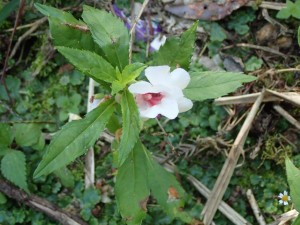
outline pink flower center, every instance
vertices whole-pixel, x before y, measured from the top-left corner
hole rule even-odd
[[[146,93],[144,94],[138,95],[137,98],[137,102],[142,102],[146,103],[152,107],[153,106],[159,104],[164,96],[160,93]]]

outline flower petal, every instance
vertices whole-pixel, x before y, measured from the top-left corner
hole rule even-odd
[[[193,105],[192,101],[186,98],[183,97],[177,100],[179,110],[180,114],[181,112],[185,112],[191,109]]]
[[[284,206],[285,205],[288,205],[288,202],[287,201],[283,201]]]
[[[285,195],[288,195],[288,192],[286,191],[285,190],[283,194]]]
[[[143,119],[148,118],[153,118],[157,117],[160,113],[160,109],[159,105],[156,105],[151,107],[146,107],[148,108],[144,110],[140,110],[140,115]]]
[[[280,198],[284,197],[283,196],[283,194],[281,193],[277,196]]]
[[[101,101],[101,99],[94,99],[92,103],[90,103],[90,111],[94,109],[99,106],[99,105]]]
[[[188,72],[181,68],[177,68],[171,72],[171,77],[173,85],[174,85],[182,89],[184,89],[189,84],[190,80],[190,76]]]
[[[158,35],[158,36],[154,38],[154,39],[150,44],[151,47],[156,51],[158,51],[163,44],[164,46],[164,42],[165,43],[167,38],[166,37],[164,34],[161,38],[161,35]]]
[[[158,88],[153,87],[149,82],[143,81],[138,81],[138,82],[131,84],[128,88],[129,91],[134,94],[143,94],[151,92],[152,93],[157,93],[160,91],[156,89]]]
[[[279,200],[279,204],[283,204],[283,200]]]
[[[291,197],[289,195],[288,197],[288,201],[291,201]]]
[[[161,102],[161,104],[159,104],[160,108],[160,114],[170,119],[175,119],[178,115],[179,111],[177,101],[175,99],[169,98],[163,98]]]
[[[170,75],[170,67],[168,66],[151,66],[145,69],[145,75],[152,85],[162,85],[167,86],[172,85],[172,83]]]

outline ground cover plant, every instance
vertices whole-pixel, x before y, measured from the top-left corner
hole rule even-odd
[[[212,16],[204,21],[200,14],[192,21],[172,16],[172,7],[160,2],[100,2],[50,1],[46,3],[37,1],[2,1],[0,14],[2,70],[0,92],[1,105],[0,144],[1,148],[0,213],[0,224],[210,224],[212,219],[217,224],[235,224],[272,222],[279,215],[290,210],[293,216],[289,219],[296,218],[299,210],[298,173],[299,124],[298,67],[299,38],[296,11],[291,7],[298,2],[279,3],[279,12],[271,10],[263,13],[269,25],[260,16],[262,10],[256,6],[241,8],[219,21]],[[227,203],[223,207],[232,209],[231,213],[215,212],[222,199]],[[215,99],[235,92],[238,100]],[[175,22],[158,22],[161,17],[177,18]],[[213,13],[215,7],[223,6],[214,4],[203,7]],[[247,93],[258,93],[253,98]],[[134,8],[139,9],[134,17]],[[299,223],[298,217],[293,223]],[[256,209],[260,210],[261,218]]]

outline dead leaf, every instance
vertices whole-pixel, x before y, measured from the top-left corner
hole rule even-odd
[[[168,200],[169,200],[171,201],[176,200],[180,198],[179,195],[179,194],[175,188],[171,186],[168,190]]]
[[[146,197],[146,198],[142,200],[139,202],[140,206],[142,209],[143,210],[146,212],[147,210],[147,204],[149,197]]]
[[[239,8],[249,2],[249,0],[231,0],[213,1],[203,0],[205,1],[196,2],[185,5],[177,5],[167,6],[166,5],[165,10],[180,17],[182,17],[188,19],[192,19],[197,20],[195,19],[208,20],[213,20],[211,21],[219,20],[229,15],[235,10]]]

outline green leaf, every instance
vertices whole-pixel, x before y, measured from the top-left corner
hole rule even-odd
[[[83,22],[80,22],[71,14],[67,12],[63,11],[53,7],[44,5],[39,3],[35,3],[34,5],[39,11],[41,13],[46,16],[56,18],[60,20],[62,22],[66,22],[75,24],[79,22],[81,24],[81,25],[85,25],[84,24]]]
[[[81,155],[85,153],[87,149],[93,145],[95,141],[99,138],[100,133],[103,131],[113,112],[115,107],[115,102],[112,100],[108,100],[87,114],[85,118],[81,120],[73,121],[63,126],[61,130],[56,134],[48,147],[47,151],[44,156],[34,173],[34,177],[36,178],[43,175],[46,175],[66,165],[74,160]]]
[[[129,91],[124,91],[124,92],[121,98],[121,106],[122,114],[123,126],[120,144],[118,155],[119,166],[121,166],[123,163],[125,161],[135,145],[139,137],[140,125],[140,118],[138,109],[133,96]]]
[[[10,146],[14,138],[14,135],[13,131],[9,125],[4,123],[0,123],[0,146]]]
[[[254,81],[256,78],[252,76],[239,73],[229,72],[215,72],[208,71],[210,72],[205,72],[195,73],[191,74],[191,80],[187,88],[183,91],[185,96],[191,100],[195,100],[202,101],[208,99],[213,99],[227,94],[236,90],[237,88],[242,86],[242,83]]]
[[[70,170],[66,167],[63,167],[59,169],[54,171],[54,173],[60,180],[63,186],[67,187],[68,188],[73,188],[75,184],[74,177]]]
[[[38,143],[41,135],[41,125],[32,123],[30,124],[25,124],[19,123],[21,124],[14,124],[15,133],[15,137],[16,143],[20,146],[30,146],[34,145]]]
[[[0,205],[2,205],[6,204],[7,200],[6,196],[1,192],[0,193]]]
[[[33,149],[38,150],[43,150],[45,146],[45,139],[43,133],[41,133],[37,143],[31,146]]]
[[[112,83],[112,94],[114,94],[124,89],[128,83],[129,83],[135,80],[140,74],[144,69],[147,66],[141,63],[132,63],[134,64],[127,65],[122,72],[122,73],[120,76],[120,78]]]
[[[116,198],[119,210],[123,218],[126,218],[127,224],[136,225],[141,224],[142,220],[146,215],[146,207],[148,198],[150,194],[150,191],[147,180],[147,166],[146,162],[148,159],[144,148],[141,143],[142,142],[137,142],[133,150],[125,162],[118,170],[116,178],[116,183],[115,188]]]
[[[144,69],[145,69],[146,65],[142,63],[132,63],[134,64],[127,65],[122,72],[122,77],[121,81],[126,84],[131,82],[135,80],[141,73]]]
[[[261,68],[263,64],[263,63],[262,59],[258,58],[254,56],[253,56],[245,63],[245,67],[246,71],[253,71]]]
[[[224,30],[218,23],[214,22],[212,24],[211,22],[210,32],[211,30],[210,35],[210,40],[213,41],[217,41],[221,42],[225,40],[227,37],[227,36]]]
[[[83,49],[99,53],[101,52],[98,46],[94,42],[90,32],[85,32],[81,30],[73,28],[77,26],[87,27],[84,22],[78,20],[69,13],[55,8],[37,3],[35,3],[35,7],[43,14],[49,17],[49,23],[50,27],[51,35],[54,40],[54,44],[57,46],[62,46],[75,48],[79,49]],[[69,26],[72,25],[73,27]]]
[[[300,25],[298,28],[298,36],[297,34],[298,38],[297,36],[298,42],[299,47],[300,45]]]
[[[300,225],[300,215],[298,215],[296,219],[293,221],[292,225]]]
[[[297,5],[297,1],[294,5],[296,6],[292,9],[291,13],[292,11],[292,16],[295,18],[300,19],[300,3],[299,1]]]
[[[165,169],[152,159],[152,158],[148,151],[148,160],[146,161],[148,165],[148,180],[151,191],[151,193],[156,199],[158,203],[163,209],[165,212],[173,217],[176,217],[187,223],[191,223],[192,219],[187,213],[182,211],[182,207],[184,206],[184,200],[186,196],[185,192],[176,179],[173,175],[165,170]]]
[[[90,29],[95,42],[100,46],[109,62],[114,66],[117,66],[121,71],[127,65],[129,61],[128,57],[129,47],[129,35],[128,31],[121,20],[114,16],[110,13],[93,8],[85,5],[83,8],[83,12],[82,17]]]
[[[284,8],[282,9],[277,13],[276,17],[279,19],[287,19],[291,16],[291,12],[288,10],[290,9]]]
[[[195,40],[196,36],[196,30],[198,25],[198,21],[196,21],[188,30],[183,33],[180,39],[176,38],[168,38],[165,43],[153,57],[153,61],[152,64],[155,65],[168,65],[173,69],[175,69],[178,65],[182,68],[186,69],[186,71],[189,67],[190,61],[194,47]]]
[[[110,83],[116,80],[116,73],[114,67],[103,58],[100,56],[94,53],[89,51],[83,50],[74,49],[66,47],[57,47],[58,51],[63,55],[79,70],[86,75],[92,78],[97,81],[101,81],[110,82]]]
[[[1,171],[4,177],[11,182],[17,186],[21,188],[27,192],[29,192],[27,185],[26,176],[26,168],[25,155],[20,151],[15,150],[11,150],[2,158],[1,163]]]
[[[287,177],[290,189],[290,192],[291,198],[294,204],[295,209],[299,212],[300,210],[300,188],[299,190],[300,184],[300,170],[294,166],[294,165],[291,160],[290,160],[287,156],[285,161],[286,167]]]
[[[18,0],[12,0],[8,2],[0,11],[0,25],[4,22],[7,17],[19,6],[20,1]]]

